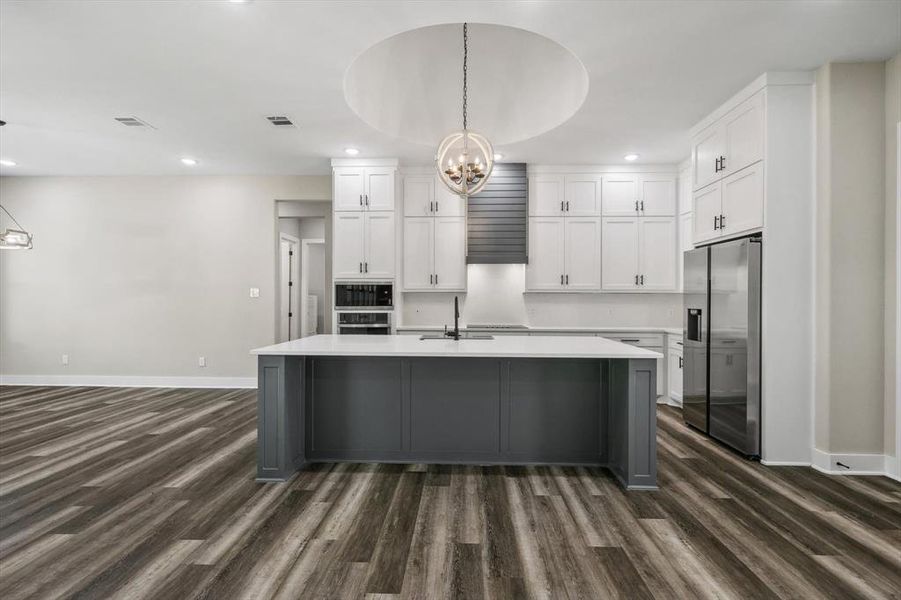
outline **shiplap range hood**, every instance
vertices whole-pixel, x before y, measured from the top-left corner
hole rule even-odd
[[[468,198],[467,239],[467,264],[526,264],[528,260],[528,181],[525,163],[496,163],[485,187],[478,194]]]

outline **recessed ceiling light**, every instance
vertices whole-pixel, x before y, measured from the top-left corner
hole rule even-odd
[[[345,152],[346,154],[354,156],[359,154],[359,149],[350,147],[349,148],[345,148]]]
[[[230,3],[240,4],[245,3],[249,0],[229,0]]]
[[[0,160],[0,165],[2,165],[8,167],[12,167],[16,166],[16,162],[10,160],[2,159],[4,160]]]
[[[493,157],[495,161],[498,161],[503,159],[503,154],[499,153],[495,153]]]
[[[194,166],[197,164],[197,160],[192,158],[185,157],[180,159],[183,164],[189,166]]]
[[[633,153],[629,153],[631,154],[627,154],[622,158],[627,161],[634,161],[638,159],[640,155]]]

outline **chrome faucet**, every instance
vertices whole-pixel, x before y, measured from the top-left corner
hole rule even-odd
[[[455,296],[454,301],[454,327],[453,331],[447,331],[447,324],[445,327],[444,336],[453,338],[456,342],[460,340],[459,322],[459,303],[458,298],[459,297]]]

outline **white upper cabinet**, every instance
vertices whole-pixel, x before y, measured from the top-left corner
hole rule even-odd
[[[334,214],[333,237],[333,278],[338,279],[354,279],[363,278],[364,246],[364,214],[360,212],[348,212]]]
[[[394,193],[395,168],[391,167],[335,167],[333,173],[333,211],[359,211],[363,210],[378,211],[393,211],[395,202]]]
[[[641,174],[639,178],[639,214],[643,216],[674,216],[676,212],[676,177],[671,174]]]
[[[719,167],[720,159],[725,153],[725,133],[720,123],[715,123],[692,138],[692,167],[693,189],[697,190],[714,182],[720,178]]]
[[[434,285],[434,219],[429,217],[408,217],[404,219],[403,286],[405,290],[413,291],[422,290],[428,290]]]
[[[435,178],[431,176],[406,176],[403,181],[403,195],[404,217],[410,217],[429,216],[433,214],[434,210],[435,194]]]
[[[574,217],[564,219],[564,288],[570,290],[600,290],[600,259],[600,244],[601,234],[599,217]]]
[[[602,179],[601,175],[565,175],[564,181],[565,189],[563,211],[565,216],[583,217],[599,216],[601,211]]]
[[[363,202],[365,174],[364,169],[358,168],[335,168],[333,175],[333,210],[338,211],[355,211],[364,210]]]
[[[639,187],[638,182],[639,176],[635,174],[605,174],[603,178],[602,193],[603,216],[626,216],[638,214],[639,204]]]
[[[637,290],[639,280],[639,234],[638,217],[634,215],[630,217],[607,217],[603,218],[602,239],[602,288],[606,291]]]
[[[564,217],[530,217],[529,222],[529,262],[526,269],[526,289],[534,291],[551,290],[561,290],[564,284]]]
[[[676,247],[676,236],[675,217],[650,217],[639,219],[639,286],[642,290],[651,291],[671,291],[675,289],[677,284],[676,255],[674,251]]]
[[[698,244],[719,238],[719,217],[722,211],[722,198],[720,181],[716,183],[694,192],[692,238],[694,243]]]
[[[722,123],[725,133],[725,158],[721,162],[720,174],[725,177],[755,163],[763,159],[764,151],[764,92],[759,92],[736,107],[725,116]]]
[[[679,171],[678,180],[678,200],[679,214],[686,214],[692,212],[692,195],[693,190],[691,181],[691,170],[689,166]]]
[[[389,279],[395,276],[395,250],[396,244],[394,212],[370,212],[364,214],[364,278],[371,279]]]
[[[719,227],[722,236],[731,236],[760,229],[763,225],[764,167],[762,161],[757,164],[742,170],[722,180],[722,210]]]
[[[465,246],[466,236],[466,225],[464,217],[436,217],[434,221],[434,284],[437,289],[445,291],[466,291],[466,250]]]
[[[456,216],[463,217],[466,213],[465,199],[449,190],[443,183],[436,179],[435,184],[435,197],[434,214],[437,216]]]
[[[529,176],[529,216],[562,216],[565,208],[564,176],[553,174],[544,174]]]

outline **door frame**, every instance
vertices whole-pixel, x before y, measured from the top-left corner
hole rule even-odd
[[[282,288],[284,283],[281,279],[282,265],[281,242],[287,242],[294,246],[294,260],[289,261],[290,281],[299,283],[300,275],[300,269],[299,252],[301,248],[301,240],[290,234],[279,232],[278,239],[278,269],[276,301],[278,306],[278,341],[287,341],[299,337],[299,324],[300,320],[295,317],[296,309],[300,307],[299,303],[300,293],[297,285],[292,285],[288,292],[289,296],[289,307],[294,309],[288,319],[288,340],[282,340],[282,316],[286,309],[282,304]]]
[[[300,309],[300,313],[298,337],[302,336],[303,332],[307,330],[306,324],[307,314],[307,302],[309,286],[309,271],[308,267],[310,255],[311,246],[316,245],[321,245],[325,249],[325,238],[306,238],[301,240],[300,251],[300,283],[299,290],[300,300],[298,304]],[[325,315],[324,309],[325,298],[319,307]],[[323,265],[323,275],[325,278],[325,265]],[[325,282],[327,287],[329,282]],[[325,324],[326,319],[322,320]],[[323,253],[323,261],[325,257]]]
[[[901,122],[896,123],[896,183],[895,257],[896,276],[895,287],[895,417],[894,472],[888,474],[901,482]]]

